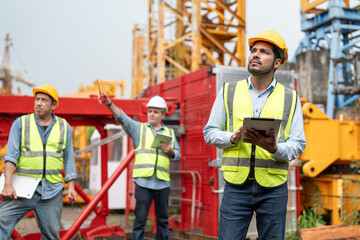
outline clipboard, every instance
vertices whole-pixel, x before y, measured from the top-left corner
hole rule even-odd
[[[254,128],[255,129],[261,134],[264,136],[269,136],[270,134],[270,130],[274,128],[274,133],[276,137],[277,137],[279,129],[281,123],[281,119],[273,118],[267,118],[249,117],[245,117],[244,119],[243,126],[243,130]],[[242,143],[244,140],[244,136],[242,136],[241,139]]]
[[[16,192],[17,196],[17,197],[31,199],[41,179],[40,178],[36,178],[18,175],[13,175],[12,178],[12,185]],[[5,182],[5,174],[0,175],[0,192],[3,190]]]
[[[151,146],[153,148],[159,148],[160,144],[163,143],[170,143],[172,139],[172,137],[168,135],[161,133],[157,133],[157,135],[156,135],[154,140]]]

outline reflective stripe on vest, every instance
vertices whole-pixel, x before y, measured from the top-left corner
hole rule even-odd
[[[46,146],[44,146],[39,132],[36,123],[34,114],[30,114],[21,117],[22,127],[21,151],[17,166],[16,167],[16,172],[20,175],[24,175],[32,177],[41,178],[44,170],[44,156],[46,159],[46,163],[45,176],[48,181],[52,183],[62,182],[63,156],[63,152],[66,146],[67,125],[65,119],[55,116],[56,120],[52,128],[46,144]]]
[[[132,177],[134,178],[141,177],[151,177],[154,173],[156,168],[156,174],[157,178],[166,181],[170,181],[169,166],[170,168],[170,160],[169,156],[160,149],[156,149],[151,147],[154,137],[151,128],[145,125],[147,124],[141,122],[140,133],[140,139],[138,147],[135,150],[135,160]],[[172,136],[171,147],[174,148],[175,137],[174,130],[164,127],[163,133]],[[157,159],[155,158],[158,153]]]
[[[282,119],[277,139],[278,144],[289,138],[290,128],[296,105],[296,92],[288,88],[277,82],[273,92],[269,95],[265,104],[260,114],[260,117],[267,118],[277,118]],[[242,126],[244,117],[253,117],[253,112],[247,80],[243,80],[236,83],[224,83],[224,100],[227,117],[226,127],[226,131],[234,132]],[[229,182],[235,184],[240,184],[244,183],[248,176],[250,171],[250,161],[252,148],[252,144],[240,142],[233,147],[224,149],[221,168],[224,172],[224,178]],[[255,178],[258,183],[265,187],[274,187],[280,185],[286,181],[288,166],[288,162],[275,160],[270,153],[258,146],[255,147],[255,164],[254,168]]]

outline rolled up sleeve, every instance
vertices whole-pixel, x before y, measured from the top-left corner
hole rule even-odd
[[[72,133],[72,131],[70,126],[67,122],[67,137],[66,141],[67,141],[66,147],[64,151],[64,164],[65,176],[64,180],[66,183],[77,178],[76,168],[75,164],[73,148]]]
[[[9,161],[17,165],[17,161],[20,155],[21,134],[22,128],[21,119],[19,116],[13,123],[11,127],[8,139],[7,148],[7,150],[4,159],[5,162]]]

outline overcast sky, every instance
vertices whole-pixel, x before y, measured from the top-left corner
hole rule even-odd
[[[88,85],[98,78],[117,81],[126,79],[126,92],[124,98],[130,98],[131,92],[131,73],[132,31],[135,23],[146,24],[147,20],[147,0],[64,0],[60,1],[50,0],[0,0],[0,58],[3,57],[5,42],[3,40],[8,32],[14,44],[11,50],[11,65],[16,69],[29,74],[36,86],[48,83],[58,89],[60,96],[66,94],[77,93],[81,84]],[[303,36],[300,24],[300,0],[247,0],[246,5],[246,40],[265,30],[272,29],[277,31],[285,40],[288,46],[290,60],[294,55],[295,51]],[[20,86],[22,93],[28,95],[32,94],[31,87],[13,81],[13,92],[17,92],[15,87]]]

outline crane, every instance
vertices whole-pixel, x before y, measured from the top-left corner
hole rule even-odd
[[[210,66],[214,64],[245,67],[245,0],[222,1],[218,0],[203,0],[199,1],[191,0],[183,0],[179,1],[167,0],[148,0],[149,11],[148,16],[148,23],[146,26],[136,25],[133,31],[133,41],[132,97],[138,96],[144,88],[181,76],[200,69],[205,66]]]
[[[30,86],[34,86],[34,84],[30,77],[11,67],[10,64],[10,48],[13,44],[12,40],[10,38],[8,33],[5,38],[5,49],[3,59],[1,59],[0,64],[0,79],[3,83],[1,89],[0,94],[12,94],[12,81],[13,79],[19,82],[25,83],[26,85]],[[20,90],[18,90],[18,94],[20,94]]]

